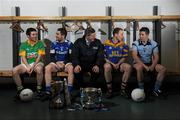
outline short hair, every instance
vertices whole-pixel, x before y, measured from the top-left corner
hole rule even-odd
[[[143,27],[138,31],[140,32],[144,32],[148,35],[150,32],[148,27]]]
[[[30,35],[31,33],[31,32],[35,31],[36,33],[36,29],[34,28],[28,28],[26,31],[26,35]]]
[[[92,34],[93,33],[95,33],[95,30],[91,27],[90,27],[86,29],[84,33],[84,36],[88,36]]]
[[[61,35],[64,35],[66,39],[67,34],[67,30],[64,28],[58,28],[57,31],[60,31]]]
[[[114,35],[119,33],[119,31],[123,31],[123,29],[118,27],[116,28],[114,28],[113,33],[113,37]]]

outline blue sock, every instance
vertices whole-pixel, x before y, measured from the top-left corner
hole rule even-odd
[[[144,89],[144,83],[142,82],[138,82],[138,85],[140,89]]]
[[[51,92],[51,86],[46,86],[46,92]]]
[[[68,92],[71,93],[73,89],[73,85],[68,85]]]
[[[159,81],[157,81],[155,82],[154,91],[158,91],[159,90],[161,86],[161,82]]]

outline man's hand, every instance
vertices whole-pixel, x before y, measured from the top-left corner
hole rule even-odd
[[[59,70],[64,69],[65,65],[63,62],[56,62],[57,67]]]
[[[74,69],[75,74],[76,73],[79,73],[81,70],[81,68],[78,64]]]
[[[114,69],[118,70],[120,65],[121,64],[115,64],[114,67]]]
[[[149,67],[145,65],[144,66],[145,70],[148,72],[149,71]]]
[[[27,73],[30,74],[31,74],[33,70],[32,68],[33,67],[29,65],[25,66],[27,67]]]
[[[112,67],[117,70],[118,68],[117,69],[117,64],[111,63]]]
[[[154,70],[155,66],[151,65],[150,67],[149,65],[149,70],[152,71]]]
[[[99,73],[99,68],[96,64],[94,67],[93,65],[92,71],[96,73]]]

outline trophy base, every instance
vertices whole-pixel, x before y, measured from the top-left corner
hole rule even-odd
[[[91,103],[86,103],[84,107],[86,109],[92,109],[96,108],[96,104],[93,103],[89,104]]]
[[[63,102],[59,99],[61,98],[56,98],[58,99],[54,99],[50,101],[49,102],[49,108],[52,109],[62,109],[64,106]]]

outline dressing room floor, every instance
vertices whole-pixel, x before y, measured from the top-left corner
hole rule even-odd
[[[148,119],[152,120],[157,119],[166,119],[171,120],[176,119],[180,119],[180,113],[179,115],[180,107],[180,82],[175,81],[177,82],[166,82],[165,87],[168,92],[168,97],[166,100],[156,99],[152,99],[146,102],[138,103],[135,102],[130,99],[128,100],[125,99],[120,96],[117,96],[111,99],[107,99],[103,98],[103,101],[105,105],[109,106],[109,110],[107,111],[84,110],[74,111],[67,111],[66,109],[60,110],[52,110],[48,108],[48,102],[42,102],[37,100],[33,100],[32,102],[27,103],[15,102],[13,101],[13,97],[16,93],[15,89],[14,84],[6,82],[0,84],[0,119],[3,120],[22,120],[29,119],[38,120],[36,119],[48,120],[52,119],[53,120],[59,119],[60,120],[70,119],[85,120],[99,120],[97,119],[104,120],[108,119],[110,120],[119,119],[117,120],[124,119]]]

